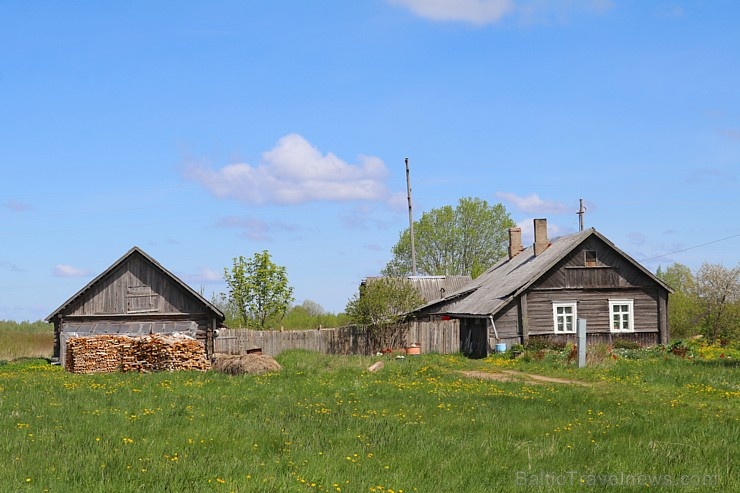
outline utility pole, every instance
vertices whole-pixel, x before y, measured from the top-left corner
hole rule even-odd
[[[411,189],[410,180],[409,159],[405,158],[406,171],[407,189],[407,193],[409,213],[410,237],[411,246],[412,268],[412,275],[415,276],[417,275],[416,266],[416,258],[414,238],[414,231],[412,209]]]
[[[578,200],[580,204],[578,213],[577,214],[579,217],[579,231],[583,231],[584,229],[584,217],[586,209],[585,208],[583,204],[583,200],[582,198]]]

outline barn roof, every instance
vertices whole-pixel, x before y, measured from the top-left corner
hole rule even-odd
[[[416,310],[416,312],[436,313],[460,316],[485,317],[496,313],[533,284],[544,275],[567,255],[590,237],[595,236],[612,248],[638,269],[668,291],[673,292],[670,287],[617,247],[609,240],[593,228],[591,228],[577,233],[552,239],[549,246],[537,256],[534,255],[534,247],[530,246],[512,258],[504,257],[477,278],[454,293],[449,293],[446,299],[433,301]]]
[[[452,276],[411,276],[407,277],[408,281],[417,288],[426,302],[438,300],[445,297],[450,293],[459,291],[464,286],[471,282],[471,276],[454,275]],[[375,280],[380,278],[376,277],[369,277],[364,282]]]
[[[56,317],[62,314],[71,304],[82,296],[87,292],[97,283],[104,278],[133,255],[140,255],[156,269],[186,291],[205,306],[209,310],[214,313],[219,320],[223,320],[225,316],[221,310],[204,298],[201,294],[194,290],[137,246],[134,246],[107,269],[97,276],[60,306],[45,319],[48,323]]]

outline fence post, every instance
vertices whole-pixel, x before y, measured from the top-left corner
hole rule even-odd
[[[582,368],[586,366],[586,333],[587,323],[586,319],[577,319],[578,361],[578,367]]]

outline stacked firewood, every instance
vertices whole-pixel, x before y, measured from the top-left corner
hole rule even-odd
[[[129,342],[130,338],[114,335],[107,336],[83,337],[73,337],[67,340],[66,348],[65,369],[70,372],[77,373],[99,373],[119,371],[121,364],[121,350]]]
[[[132,337],[116,335],[101,335],[90,337],[74,337],[67,340],[65,367],[68,371],[76,373],[87,373],[125,371],[151,372],[158,371],[191,370],[208,370],[210,366],[203,344],[189,337],[182,337],[154,335],[139,337]]]

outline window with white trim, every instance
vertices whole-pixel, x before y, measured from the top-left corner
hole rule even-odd
[[[609,299],[610,327],[611,332],[634,332],[634,300],[630,299]]]
[[[553,302],[553,313],[554,333],[576,333],[576,325],[577,309],[576,302]]]

